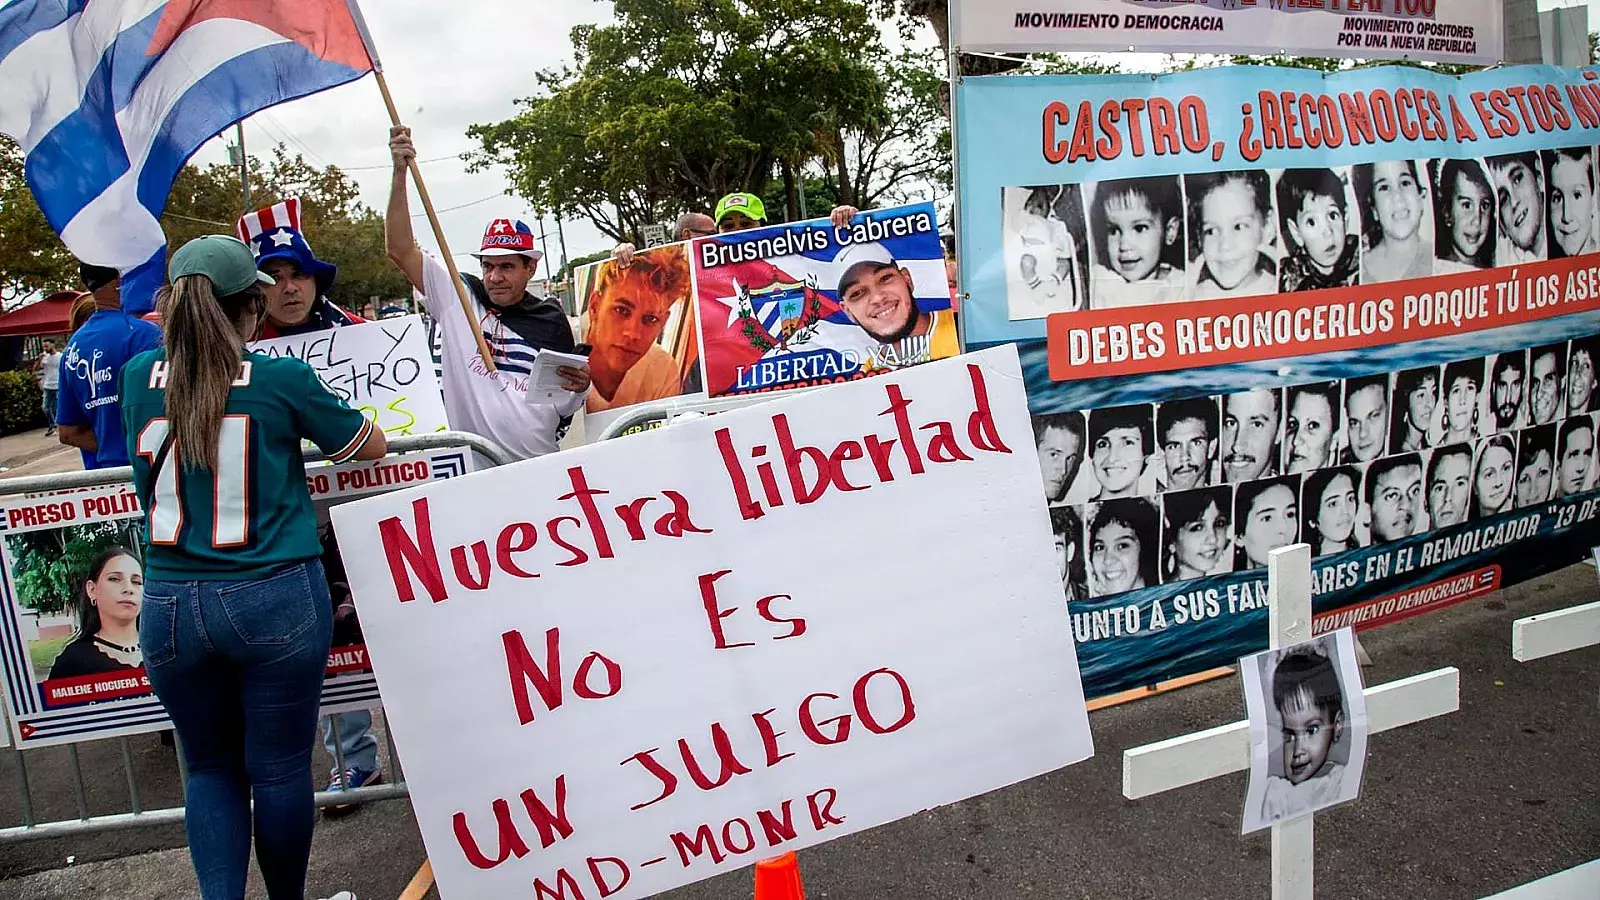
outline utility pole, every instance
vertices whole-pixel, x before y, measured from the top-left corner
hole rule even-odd
[[[568,256],[564,238],[564,231],[560,217],[556,215],[556,222],[561,253],[562,261],[562,272],[568,268],[569,264]]]
[[[239,165],[243,207],[245,213],[251,209],[251,191],[249,183],[248,162],[245,145],[243,125],[242,121],[236,124],[237,146],[237,156],[234,161]],[[230,152],[236,148],[230,147]]]

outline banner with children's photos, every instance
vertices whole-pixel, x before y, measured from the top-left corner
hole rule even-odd
[[[1377,68],[1330,74],[1285,68],[1231,67],[1165,76],[966,78],[958,92],[963,302],[968,347],[1017,342],[1023,361],[1044,481],[1088,692],[1094,696],[1225,665],[1266,645],[1265,564],[1269,550],[1305,539],[1316,550],[1316,610],[1324,627],[1370,627],[1480,595],[1582,559],[1596,512],[1596,356],[1600,349],[1600,228],[1595,197],[1600,91],[1596,73],[1543,67],[1499,69],[1455,78],[1411,68]]]

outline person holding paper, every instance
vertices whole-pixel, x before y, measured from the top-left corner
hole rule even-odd
[[[543,254],[534,247],[534,234],[524,222],[495,218],[486,229],[478,255],[483,277],[462,276],[477,323],[490,349],[496,371],[489,371],[479,356],[474,328],[458,300],[457,286],[445,265],[415,244],[407,191],[407,166],[417,155],[409,128],[402,125],[391,128],[392,182],[385,224],[387,250],[392,261],[402,270],[439,326],[443,345],[441,371],[445,408],[452,427],[490,438],[518,458],[532,458],[555,451],[573,415],[583,406],[592,379],[588,365],[559,367],[567,394],[554,403],[532,402],[527,388],[537,354],[545,350],[570,354],[576,346],[569,322],[557,301],[533,294],[528,288]]]

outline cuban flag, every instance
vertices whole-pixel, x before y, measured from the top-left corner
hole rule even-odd
[[[178,171],[201,145],[232,124],[264,108],[352,81],[375,67],[352,0],[19,0],[0,8],[0,133],[16,139],[25,155],[25,174],[33,195],[69,250],[81,260],[123,271],[123,307],[136,314],[148,311],[165,276],[166,246],[159,220]]]

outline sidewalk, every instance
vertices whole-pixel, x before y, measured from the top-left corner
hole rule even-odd
[[[0,437],[0,478],[57,473],[82,469],[81,458],[77,449],[61,444],[54,433],[47,436],[43,428]]]
[[[1373,738],[1361,799],[1316,816],[1318,896],[1371,900],[1472,900],[1600,857],[1600,773],[1585,754],[1600,741],[1593,688],[1600,676],[1600,647],[1523,665],[1510,656],[1510,622],[1516,618],[1594,600],[1595,569],[1579,565],[1497,594],[1368,633],[1362,639],[1376,663],[1363,671],[1371,685],[1453,664],[1461,670],[1462,711]],[[1133,803],[1120,794],[1122,749],[1237,720],[1244,707],[1237,680],[1224,679],[1092,714],[1097,755],[1087,762],[999,791],[838,840],[800,854],[808,895],[819,900],[1150,900],[1236,900],[1269,895],[1269,836],[1238,834],[1246,777],[1241,773]],[[197,896],[180,828],[0,845],[0,900],[190,900]],[[350,888],[364,900],[396,900],[425,855],[408,802],[387,801],[318,825],[310,872],[311,898]],[[70,817],[74,807],[63,750],[28,753],[29,773],[51,818]],[[104,798],[90,794],[96,812],[127,801],[113,742],[84,746],[85,767],[103,784]],[[661,895],[659,900],[750,900],[751,872],[745,869]],[[177,802],[174,764],[152,736],[138,743],[137,764],[161,767],[167,781],[146,795],[151,804]],[[15,762],[0,752],[0,827],[18,821]],[[258,882],[246,897],[263,900]],[[319,747],[317,772],[327,771]]]

